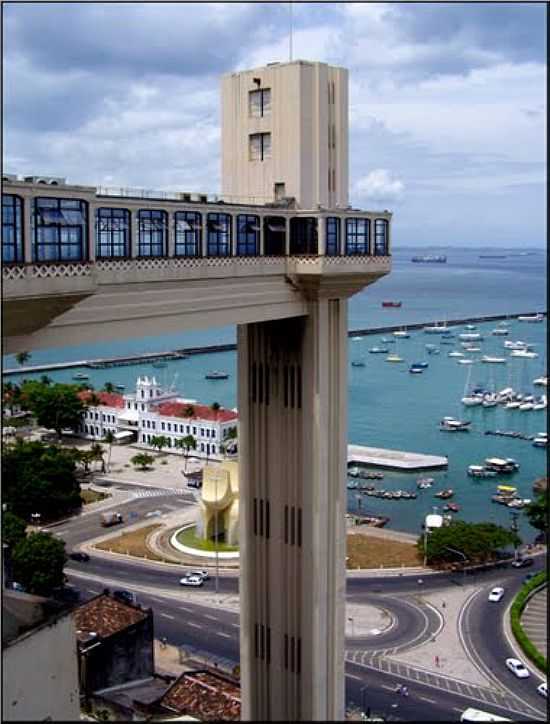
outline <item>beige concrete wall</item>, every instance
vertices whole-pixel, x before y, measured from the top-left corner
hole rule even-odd
[[[229,201],[262,203],[274,200],[274,183],[285,183],[285,196],[295,196],[300,208],[315,209],[319,205],[329,208],[346,207],[348,202],[348,109],[348,74],[346,69],[304,61],[293,61],[226,75],[222,80],[222,195]],[[272,139],[272,157],[263,161],[249,161],[249,134],[271,131]],[[271,113],[264,118],[249,117],[248,93],[258,88],[271,88]],[[329,170],[334,171],[335,190],[329,190]],[[329,147],[329,137],[332,133],[335,139],[335,148]]]
[[[36,630],[31,634],[21,638],[2,651],[3,667],[2,721],[41,721],[49,718],[54,721],[78,721],[80,714],[78,672],[74,622],[71,616],[65,616],[55,623]]]

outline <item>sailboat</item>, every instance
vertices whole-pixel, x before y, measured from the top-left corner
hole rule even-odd
[[[468,374],[464,390],[463,396],[461,399],[462,404],[466,406],[474,406],[481,405],[483,400],[483,395],[477,393],[475,394],[470,391],[470,380],[473,367],[468,367]]]
[[[398,345],[396,340],[396,347],[395,352],[390,353],[385,359],[388,362],[396,363],[403,362],[403,358],[398,354]],[[396,334],[395,331],[394,334]]]

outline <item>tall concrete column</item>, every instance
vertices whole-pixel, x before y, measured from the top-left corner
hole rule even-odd
[[[31,219],[34,219],[34,204],[33,199],[26,196],[21,196],[22,200],[22,228],[23,238],[24,260],[26,263],[30,263],[34,261],[33,251],[34,245],[34,223],[31,223]]]
[[[319,290],[307,290],[309,316],[238,326],[239,367],[241,551],[241,674],[243,720],[327,721],[344,719],[344,654],[346,461],[347,429],[347,300],[340,298],[325,298]]]
[[[326,218],[321,216],[317,218],[318,251],[318,256],[326,256]]]
[[[130,257],[135,259],[138,255],[139,245],[139,228],[138,211],[132,208],[130,211],[130,227],[131,231],[130,238]]]

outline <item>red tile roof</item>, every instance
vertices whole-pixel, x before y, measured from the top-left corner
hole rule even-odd
[[[238,419],[238,414],[231,410],[222,409],[214,410],[210,406],[200,404],[176,402],[162,402],[151,408],[156,410],[158,414],[169,417],[176,417],[190,419],[199,419],[207,421],[226,422]],[[190,418],[185,414],[186,410],[191,407],[195,412]]]
[[[207,671],[185,672],[173,685],[160,700],[160,705],[179,713],[197,717],[201,721],[215,721],[240,720],[241,709],[240,694],[240,686],[227,677]]]
[[[84,402],[89,403],[90,398],[95,394],[99,401],[100,405],[116,408],[124,409],[124,399],[122,395],[117,393],[110,393],[103,391],[99,391],[95,392],[90,390],[83,390],[78,393],[79,398]]]
[[[93,632],[102,637],[107,637],[148,617],[148,613],[133,606],[113,598],[105,593],[76,608],[73,614],[76,629],[82,633],[77,633],[77,638],[83,638],[82,634]]]

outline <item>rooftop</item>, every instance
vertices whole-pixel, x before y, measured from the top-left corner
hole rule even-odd
[[[105,638],[118,632],[147,618],[150,613],[137,607],[113,598],[109,594],[103,593],[77,608],[73,612],[78,640],[83,643],[89,640],[90,634],[94,633],[100,637]]]
[[[168,690],[159,702],[161,706],[176,712],[188,714],[207,721],[232,720],[236,721],[240,720],[241,709],[239,684],[230,678],[211,671],[202,670],[184,673]]]
[[[116,408],[124,409],[124,397],[120,394],[101,391],[96,392],[89,390],[84,390],[78,393],[78,397],[84,402],[89,404],[94,394],[98,400],[100,405]]]
[[[152,406],[152,409],[157,411],[160,415],[172,417],[184,417],[190,419],[198,419],[216,422],[227,422],[238,419],[238,414],[231,410],[227,410],[222,408],[215,410],[206,405],[198,404],[190,404],[189,402],[169,401]],[[189,408],[193,408],[194,414],[189,416],[185,414]]]

